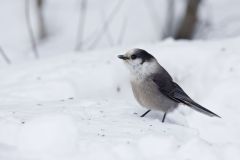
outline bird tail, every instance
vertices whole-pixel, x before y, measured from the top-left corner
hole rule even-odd
[[[193,101],[190,102],[186,104],[188,105],[188,106],[195,110],[211,117],[215,117],[222,118],[220,116],[205,108]]]
[[[174,83],[173,82],[175,89],[174,87],[173,96],[170,96],[168,97],[180,103],[182,103],[190,107],[195,110],[211,117],[217,117],[221,118],[220,116],[205,108],[198,104],[187,95],[178,84]]]

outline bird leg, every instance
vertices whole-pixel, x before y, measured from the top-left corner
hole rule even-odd
[[[141,117],[143,117],[148,114],[151,110],[147,110],[145,113],[140,116]]]
[[[164,123],[167,113],[168,112],[165,112],[162,119],[162,123]]]

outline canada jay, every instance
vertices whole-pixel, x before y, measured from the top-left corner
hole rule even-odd
[[[138,102],[144,107],[149,109],[140,117],[143,117],[152,110],[159,110],[165,113],[161,121],[164,122],[167,113],[174,110],[178,106],[179,102],[209,116],[214,117],[212,116],[221,117],[216,114],[198,104],[188,96],[178,84],[174,82],[172,78],[169,74],[157,61],[153,56],[146,51],[141,49],[132,49],[123,55],[119,55],[118,58],[123,59],[131,74],[131,84],[134,95]]]

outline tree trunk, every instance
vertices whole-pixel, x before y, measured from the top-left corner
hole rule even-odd
[[[183,18],[182,23],[181,23],[179,28],[176,34],[175,39],[192,39],[194,32],[196,24],[198,20],[198,11],[199,5],[201,1],[202,0],[188,0],[186,9],[185,16]]]
[[[166,24],[162,39],[163,39],[174,36],[174,31],[173,26],[175,14],[175,0],[167,0],[167,10],[166,14],[167,14],[166,20]]]

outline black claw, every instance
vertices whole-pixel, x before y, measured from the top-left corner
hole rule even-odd
[[[164,123],[166,116],[167,112],[165,112],[162,119],[162,123]]]

